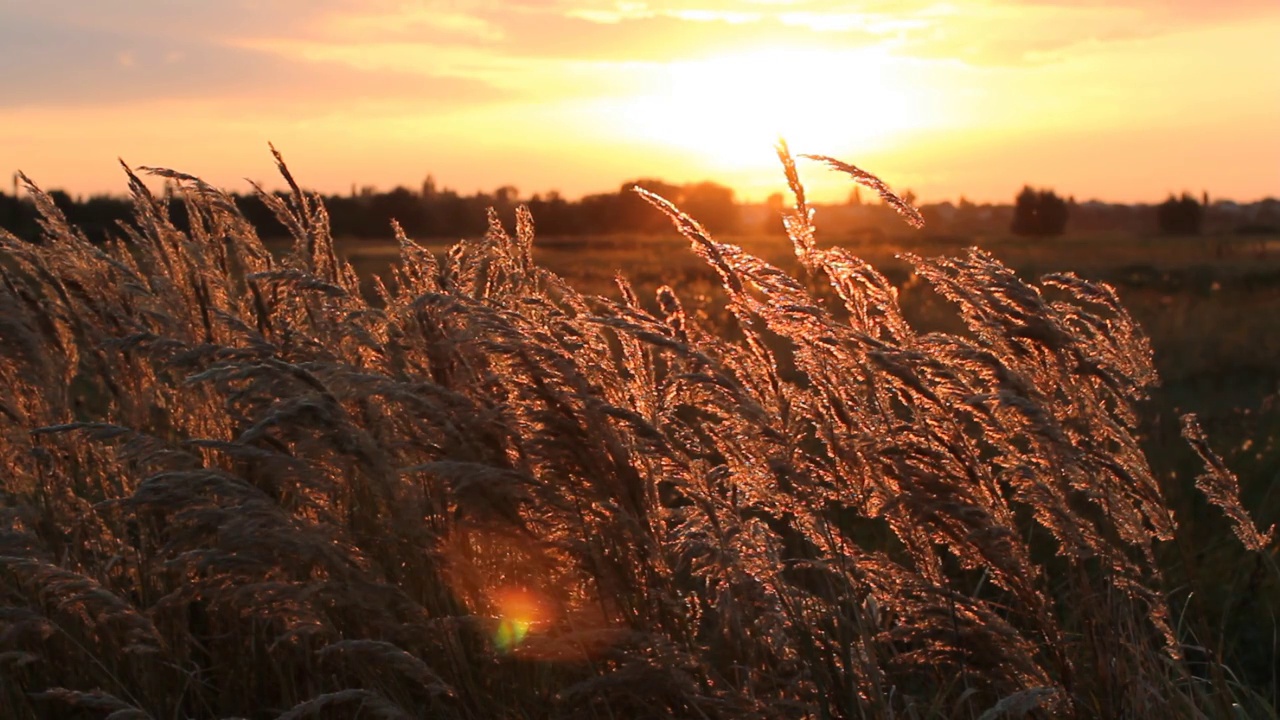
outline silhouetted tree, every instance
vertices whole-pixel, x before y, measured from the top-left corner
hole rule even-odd
[[[1188,194],[1184,192],[1180,198],[1176,198],[1171,194],[1167,200],[1157,207],[1157,220],[1160,233],[1166,235],[1195,235],[1201,232],[1204,211],[1204,207]]]
[[[1026,185],[1016,198],[1011,230],[1015,235],[1043,237],[1061,235],[1065,230],[1069,212],[1067,202],[1050,190],[1036,190]]]
[[[578,203],[572,204],[565,200],[558,191],[551,191],[543,195],[535,194],[527,204],[540,234],[548,236],[557,236],[583,234],[582,221]]]
[[[670,221],[633,190],[637,186],[665,198],[678,206],[682,205],[683,197],[682,188],[660,180],[648,178],[622,183],[612,203],[614,213],[612,218],[606,217],[596,219],[597,224],[589,224],[588,227],[609,228],[605,232],[640,233],[649,234],[667,232],[671,227]]]
[[[1038,235],[1040,226],[1038,212],[1039,204],[1037,192],[1029,186],[1025,186],[1015,199],[1015,210],[1011,231],[1017,235]]]
[[[369,224],[382,226],[381,228],[368,228],[384,235],[390,232],[390,221],[393,219],[400,223],[407,231],[416,231],[420,234],[425,234],[427,218],[421,196],[404,187],[397,187],[390,192],[374,195],[370,200],[370,211],[375,219]]]
[[[761,227],[762,232],[768,235],[785,235],[785,227],[781,218],[786,208],[783,193],[775,192],[768,196],[765,203],[765,213]]]
[[[16,192],[12,195],[0,194],[0,227],[14,234],[19,237],[34,240],[38,233],[38,228],[34,208],[30,202],[22,200]]]
[[[679,202],[680,207],[691,216],[698,219],[711,233],[727,233],[737,231],[739,222],[738,207],[734,198],[734,192],[731,188],[711,182],[703,182],[683,186]]]
[[[509,185],[503,185],[494,191],[495,202],[501,206],[510,206],[516,204],[519,200],[519,191],[515,186]]]

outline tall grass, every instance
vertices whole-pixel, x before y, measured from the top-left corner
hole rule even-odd
[[[0,703],[7,717],[213,718],[396,717],[802,718],[1231,717],[1275,711],[1234,679],[1189,613],[1171,610],[1156,549],[1174,538],[1176,522],[1138,444],[1138,403],[1157,380],[1147,342],[1109,287],[1062,274],[1029,283],[980,250],[955,258],[911,258],[917,273],[957,306],[968,332],[919,334],[903,317],[893,285],[847,250],[820,248],[795,166],[784,146],[779,153],[797,204],[784,220],[804,276],[798,279],[706,233],[695,220],[646,192],[721,279],[734,323],[710,328],[667,286],[643,302],[620,277],[618,299],[584,296],[532,261],[533,219],[522,210],[511,235],[493,215],[486,237],[461,241],[440,259],[395,229],[402,261],[370,299],[334,248],[324,208],[279,164],[292,196],[260,195],[295,238],[290,253],[274,258],[226,195],[187,174],[149,170],[180,185],[192,229],[176,230],[163,204],[126,167],[137,213],[118,242],[98,248],[67,224],[49,197],[28,186],[44,218],[40,244],[0,235]],[[1233,478],[1190,419],[1187,434],[1210,467],[1200,485],[1262,558],[1274,543],[1240,508]],[[910,220],[915,212],[874,176],[835,160],[819,158],[879,192]]]

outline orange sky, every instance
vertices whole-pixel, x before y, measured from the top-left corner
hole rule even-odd
[[[0,0],[0,163],[24,170],[43,186],[79,193],[123,192],[125,183],[115,161],[175,167],[234,190],[246,190],[245,176],[277,186],[266,142],[275,142],[305,186],[345,193],[351,184],[418,187],[427,173],[463,193],[514,183],[525,195],[555,189],[570,197],[614,189],[627,178],[658,177],[676,182],[710,179],[735,186],[747,200],[782,188],[771,141],[782,133],[797,152],[824,153],[861,165],[926,201],[954,199],[1009,201],[1024,182],[1054,188],[1063,194],[1120,201],[1160,201],[1168,192],[1186,190],[1245,200],[1280,194],[1280,6],[1273,0],[1208,2],[1201,0],[991,0],[984,2],[747,0],[690,3],[568,0],[418,2],[381,0],[127,0],[51,3]],[[819,199],[844,198],[850,188],[839,178],[813,166],[804,176]]]

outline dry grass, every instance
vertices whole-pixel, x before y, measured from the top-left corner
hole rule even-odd
[[[779,718],[1226,717],[1274,713],[1212,654],[1204,623],[1171,608],[1159,556],[1177,529],[1163,490],[1139,446],[1136,403],[1157,380],[1146,339],[1108,286],[1058,274],[1028,284],[987,253],[910,261],[919,275],[959,308],[964,331],[920,333],[903,316],[893,284],[847,250],[818,247],[798,176],[785,149],[780,153],[798,204],[786,221],[804,281],[705,232],[695,221],[652,195],[721,283],[733,323],[724,329],[702,323],[667,286],[645,303],[620,279],[620,301],[583,295],[532,261],[533,219],[521,212],[512,236],[495,219],[486,238],[460,242],[441,259],[397,232],[402,262],[369,303],[351,266],[335,253],[323,207],[280,168],[295,194],[273,207],[296,241],[283,260],[272,257],[226,196],[189,176],[154,170],[182,184],[194,230],[181,234],[131,173],[137,218],[123,242],[101,249],[86,242],[33,187],[46,221],[42,245],[0,237],[0,465],[0,703],[10,717],[624,717]],[[1264,560],[1268,541],[1237,501],[1234,479],[1190,423],[1187,435],[1210,464],[1202,486]],[[832,163],[883,194],[892,192],[863,170]]]

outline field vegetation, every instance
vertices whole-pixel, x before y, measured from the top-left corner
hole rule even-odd
[[[180,172],[152,171],[180,184],[191,229],[183,232],[131,172],[136,219],[105,247],[89,242],[32,186],[44,223],[39,244],[0,234],[0,704],[8,717],[161,718],[439,717],[444,718],[1275,718],[1280,571],[1276,571],[1275,419],[1277,267],[1268,258],[1207,260],[1200,240],[1121,241],[1093,238],[888,247],[821,244],[793,160],[784,147],[779,153],[793,196],[785,238],[723,243],[659,196],[641,193],[683,238],[534,244],[534,216],[490,217],[489,232],[437,252],[394,230],[394,260],[375,247],[334,243],[323,206],[280,167],[294,194],[261,196],[292,234],[291,246],[273,253],[226,195]],[[870,174],[832,162],[912,220],[915,213]]]

